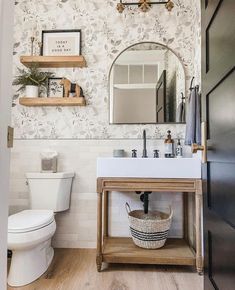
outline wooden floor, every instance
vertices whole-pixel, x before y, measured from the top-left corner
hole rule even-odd
[[[46,274],[30,285],[19,288],[8,287],[8,290],[18,289],[19,290],[102,290],[203,290],[203,277],[198,275],[191,267],[173,267],[165,266],[143,265],[134,265],[112,264],[107,267],[100,274],[96,270],[95,256],[96,254],[95,250],[71,249],[56,249],[53,262]]]

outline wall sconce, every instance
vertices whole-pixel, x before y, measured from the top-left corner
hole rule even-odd
[[[163,1],[153,1],[153,2],[149,0],[139,0],[139,2],[124,2],[121,0],[120,1],[117,5],[117,9],[119,13],[122,13],[125,9],[126,6],[138,6],[143,12],[147,12],[152,6],[153,5],[164,4],[167,10],[170,11],[173,9],[174,5],[174,4],[171,0]]]

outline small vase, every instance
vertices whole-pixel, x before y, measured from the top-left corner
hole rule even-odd
[[[35,98],[39,97],[39,87],[37,86],[28,85],[27,87],[26,85],[25,94],[26,92],[26,97]]]

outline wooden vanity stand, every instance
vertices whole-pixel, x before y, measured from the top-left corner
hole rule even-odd
[[[202,181],[199,179],[175,179],[117,178],[106,178],[102,177],[97,179],[97,191],[98,195],[97,208],[97,255],[96,260],[98,273],[102,268],[102,262],[111,263],[153,264],[168,265],[174,265],[195,266],[198,273],[203,273],[203,268],[201,226],[202,196]],[[108,214],[109,193],[113,191],[122,192],[149,191],[156,192],[183,192],[183,215],[184,219],[183,226],[184,237],[181,239],[168,239],[164,247],[160,249],[152,250],[143,249],[135,246],[131,238],[115,237],[110,237],[108,233]],[[195,222],[196,230],[195,239],[196,249],[194,250],[189,241],[188,203],[189,193],[194,193],[195,199]]]

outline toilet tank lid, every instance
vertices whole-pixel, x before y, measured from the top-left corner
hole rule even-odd
[[[49,173],[33,172],[31,173],[26,173],[26,178],[31,179],[61,179],[72,178],[76,175],[75,174],[74,172],[65,172]]]

